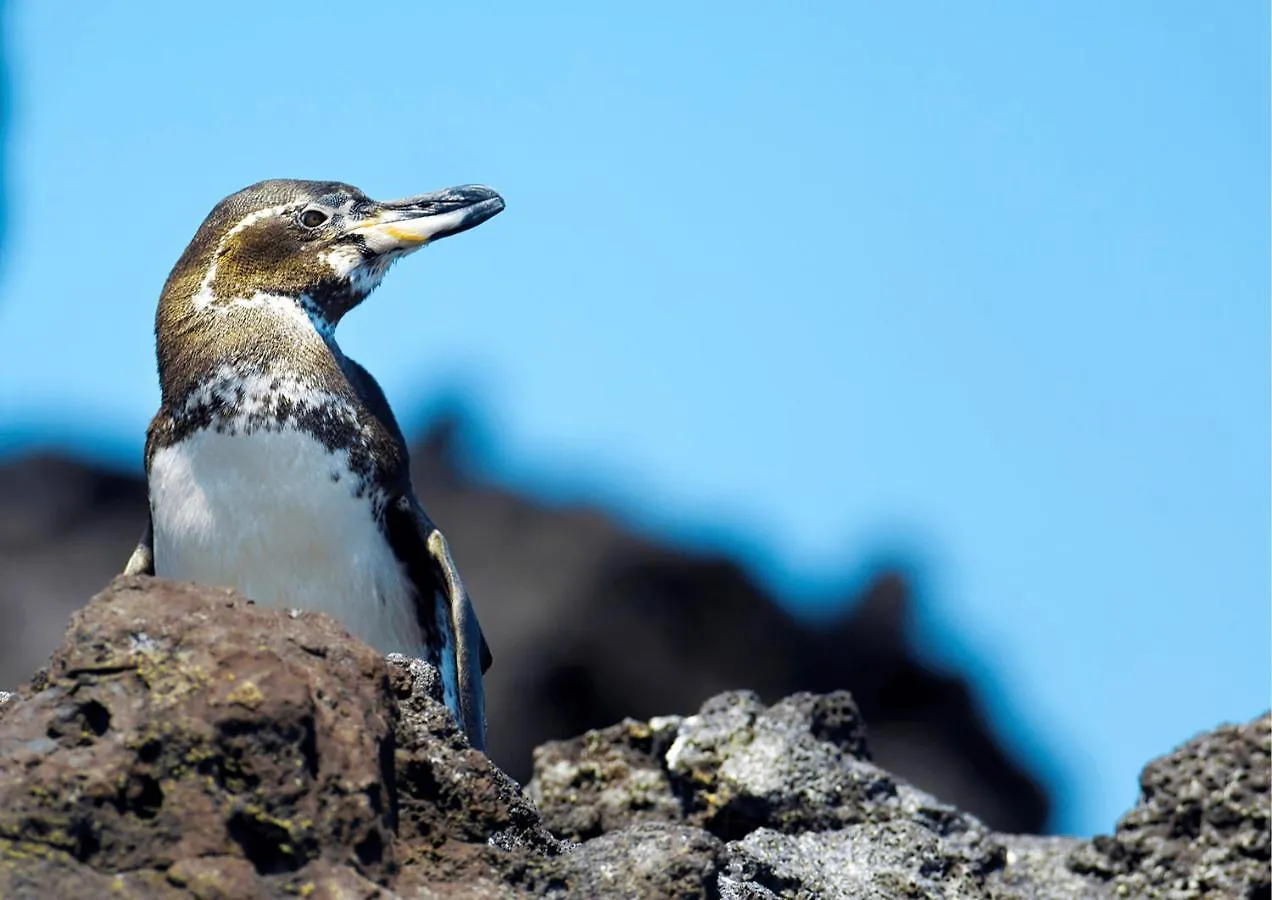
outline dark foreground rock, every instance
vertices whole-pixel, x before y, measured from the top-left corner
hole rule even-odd
[[[1002,835],[870,762],[865,726],[851,696],[798,694],[768,707],[746,691],[717,695],[694,716],[631,721],[539,748],[526,792],[466,743],[437,699],[436,673],[417,660],[383,659],[324,616],[263,610],[227,591],[121,577],[77,614],[48,668],[0,706],[0,898],[432,898],[437,897],[930,898],[1268,897],[1270,719],[1220,729],[1149,765],[1143,779],[1144,797],[1111,837],[1087,841]]]

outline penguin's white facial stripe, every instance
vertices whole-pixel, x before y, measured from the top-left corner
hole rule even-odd
[[[299,335],[316,333],[325,339],[330,339],[334,333],[335,325],[328,319],[324,310],[307,295],[303,294],[298,298],[258,291],[249,296],[214,302],[208,301],[197,307],[217,317],[223,317],[233,310],[250,309],[270,314],[274,322],[282,325]]]
[[[297,207],[293,202],[260,209],[246,215],[225,233],[218,246],[217,256],[220,255],[229,239],[253,224],[266,218],[282,215]]]
[[[200,310],[216,308],[221,300],[240,300],[244,298],[218,298],[212,289],[212,285],[216,278],[220,256],[224,255],[229,239],[257,222],[269,217],[281,215],[293,208],[295,204],[281,204],[252,212],[242,218],[222,236],[209,266],[193,299],[194,308]]]
[[[328,338],[336,327],[325,309],[306,293],[296,297],[259,289],[243,295],[227,296],[223,288],[216,288],[219,264],[235,236],[254,225],[272,217],[292,219],[306,209],[319,208],[330,214],[331,220],[320,229],[327,230],[329,224],[338,233],[343,230],[342,223],[353,218],[358,199],[343,195],[330,195],[310,201],[303,199],[256,210],[242,217],[220,238],[210,263],[193,298],[193,307],[198,310],[220,313],[239,308],[261,309],[311,327]],[[364,297],[377,286],[388,266],[387,261],[368,267],[358,246],[339,244],[320,253],[319,257],[339,279],[350,279],[354,292]]]
[[[404,254],[388,254],[376,256],[368,260],[356,245],[342,244],[322,253],[319,258],[330,267],[336,277],[347,280],[353,293],[360,299],[365,299],[380,283],[392,264]]]
[[[359,248],[351,244],[341,244],[319,254],[319,259],[328,265],[336,276],[340,278],[348,278],[366,261]]]

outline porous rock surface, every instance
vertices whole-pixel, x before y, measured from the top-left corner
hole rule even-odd
[[[1141,802],[1120,820],[1115,835],[1098,837],[1075,853],[1072,867],[1118,884],[1125,896],[1167,898],[1226,896],[1260,898],[1272,896],[1269,880],[1269,811],[1272,714],[1267,714],[1245,726],[1224,726],[1193,739],[1171,754],[1151,762],[1140,775]]]
[[[79,612],[47,668],[0,705],[0,898],[413,898],[462,897],[888,898],[1269,897],[1269,718],[1203,735],[1145,769],[1142,800],[1111,836],[1092,841],[1001,835],[871,763],[861,716],[849,694],[795,695],[769,707],[745,691],[716,696],[694,716],[631,721],[538,749],[534,778],[524,791],[466,742],[439,701],[436,673],[421,661],[381,657],[325,616],[262,609],[227,591],[143,578],[119,578]]]

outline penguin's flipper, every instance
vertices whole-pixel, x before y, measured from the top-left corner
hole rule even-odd
[[[127,562],[122,574],[127,575],[154,575],[153,526],[149,513],[147,513],[147,521],[141,537]]]
[[[483,677],[490,664],[492,658],[474,608],[461,580],[444,536],[439,529],[434,528],[428,536],[427,546],[438,567],[443,580],[447,584],[446,595],[449,601],[451,625],[455,640],[456,666],[459,684],[459,696],[465,729],[475,747],[484,750],[486,730]],[[480,735],[479,741],[472,738],[474,734]]]
[[[388,505],[385,516],[386,532],[395,554],[404,566],[414,586],[418,619],[425,634],[435,633],[441,623],[437,612],[439,599],[446,610],[447,625],[453,637],[457,680],[457,707],[451,710],[472,746],[485,751],[486,732],[483,675],[492,658],[475,612],[452,558],[445,538],[428,517],[413,493],[403,493]]]

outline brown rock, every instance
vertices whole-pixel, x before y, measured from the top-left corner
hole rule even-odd
[[[120,578],[77,614],[42,683],[6,705],[0,735],[0,897],[31,895],[38,886],[59,897],[90,896],[109,886],[100,876],[120,873],[129,896],[234,896],[311,895],[323,885],[390,885],[403,867],[428,866],[432,881],[460,880],[474,867],[489,873],[507,855],[486,843],[493,834],[521,831],[525,852],[556,852],[547,834],[532,834],[538,819],[513,783],[467,744],[441,705],[419,692],[409,666],[389,668],[381,657],[326,616],[259,609],[231,592],[151,579]]]
[[[123,578],[74,617],[65,642],[52,659],[46,687],[7,712],[0,751],[0,834],[17,851],[44,847],[105,870],[170,869],[178,860],[214,856],[242,857],[264,876],[297,871],[316,858],[353,865],[372,877],[382,877],[394,861],[386,853],[394,818],[383,782],[393,753],[386,670],[380,656],[349,638],[332,620],[315,615],[283,628],[285,614],[257,609],[230,593]],[[217,615],[217,605],[236,614]]]

